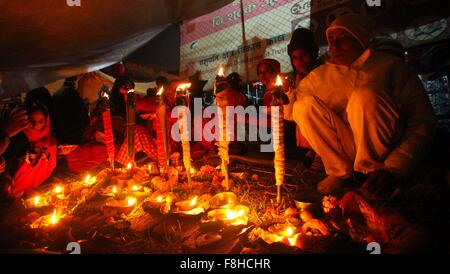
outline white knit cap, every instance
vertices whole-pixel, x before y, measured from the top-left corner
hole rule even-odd
[[[327,29],[326,34],[329,43],[329,34],[330,30],[337,29],[344,29],[357,39],[364,49],[368,47],[370,43],[372,36],[372,31],[375,26],[375,22],[369,17],[358,14],[347,14],[337,18]]]

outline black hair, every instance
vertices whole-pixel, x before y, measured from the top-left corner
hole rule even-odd
[[[126,116],[126,103],[124,97],[122,93],[120,93],[120,89],[122,88],[130,90],[130,89],[134,89],[135,85],[134,83],[130,78],[125,76],[123,76],[116,78],[116,81],[115,81],[111,91],[111,96],[112,110],[114,115],[118,115],[124,117]]]
[[[44,108],[45,106],[45,111],[46,117],[48,113],[49,114],[51,119],[53,119],[54,106],[52,97],[49,91],[44,87],[40,87],[29,91],[26,95],[25,102],[25,106],[31,106],[35,104],[43,105]]]
[[[227,81],[231,88],[232,88],[239,91],[241,87],[241,83],[242,81],[240,76],[237,72],[233,72],[227,76]]]
[[[34,101],[26,103],[25,107],[28,114],[35,113],[33,112],[41,111],[44,115],[46,118],[49,114],[49,111],[47,107],[42,103],[39,101]]]

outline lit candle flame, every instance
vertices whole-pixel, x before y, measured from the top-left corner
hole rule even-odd
[[[243,210],[239,210],[239,211],[227,209],[226,214],[227,219],[229,220],[233,220],[243,216],[245,213],[245,211]]]
[[[91,180],[91,175],[87,175],[85,180],[85,184],[89,185],[89,184]]]
[[[35,196],[34,199],[34,205],[37,206],[39,204],[40,200],[40,196]]]
[[[166,198],[166,203],[168,204],[172,204],[172,197],[168,196]]]
[[[160,96],[162,95],[164,91],[164,87],[162,86],[159,90],[157,94],[155,95]]]
[[[290,227],[288,227],[285,232],[286,232],[287,236],[290,237],[294,234],[294,230]]]
[[[63,188],[62,187],[58,185],[58,186],[55,187],[54,192],[58,194],[62,193],[63,192]]]
[[[190,172],[192,174],[196,173],[196,170],[195,169],[191,167]]]
[[[134,206],[136,204],[137,200],[135,197],[129,197],[128,196],[127,201],[128,206]]]
[[[133,185],[132,188],[133,191],[137,191],[141,188],[137,185]]]
[[[127,164],[127,169],[130,170],[132,169],[132,164],[130,163]]]
[[[185,84],[180,84],[177,88],[177,89],[175,90],[180,91],[186,90],[190,88],[192,84],[190,83],[183,83]]]
[[[130,89],[129,91],[128,89],[128,93],[134,93],[136,91],[134,89]]]
[[[283,82],[281,77],[282,76],[278,75],[276,81],[275,86],[279,86],[277,87],[283,86]]]
[[[225,77],[224,70],[224,68],[222,67],[220,67],[218,72],[217,76],[221,77]]]
[[[104,92],[103,95],[103,97],[109,100],[109,96],[108,93]]]
[[[164,200],[162,196],[158,196],[156,200],[158,203],[162,203]]]
[[[112,189],[112,191],[115,195],[117,192],[117,186],[114,185]]]
[[[195,206],[197,202],[198,198],[198,196],[197,196],[195,197],[191,200],[191,201],[189,205],[191,206]]]
[[[55,209],[50,219],[50,223],[53,225],[56,225],[54,224],[58,223],[59,219],[57,215],[57,213],[56,209]]]
[[[292,246],[296,246],[297,239],[299,235],[300,234],[297,234],[292,237],[289,237],[287,238],[289,242],[290,245]]]

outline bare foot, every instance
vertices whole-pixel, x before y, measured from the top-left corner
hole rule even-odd
[[[328,177],[318,183],[317,187],[317,191],[322,194],[325,195],[333,194],[335,192],[339,189],[340,189],[344,180],[340,178],[332,176],[328,176]]]

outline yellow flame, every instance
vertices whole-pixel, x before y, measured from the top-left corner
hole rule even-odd
[[[198,196],[197,196],[195,197],[191,200],[191,201],[189,205],[191,206],[195,206],[197,202],[198,198]]]
[[[283,82],[281,77],[279,74],[276,79],[275,87],[276,86],[283,86]]]
[[[195,169],[191,167],[190,172],[192,174],[196,173],[196,170]]]
[[[168,196],[166,198],[166,203],[168,204],[172,204],[172,197]]]
[[[158,196],[156,200],[159,204],[160,203],[164,201],[164,200],[162,196]]]
[[[137,200],[135,197],[129,197],[128,196],[127,201],[128,206],[134,206],[136,204]]]
[[[117,192],[117,186],[114,185],[112,189],[112,191],[115,195]]]
[[[160,96],[162,95],[164,91],[164,87],[162,86],[159,90],[157,94],[155,95]]]
[[[141,188],[137,185],[133,185],[132,188],[133,191],[137,191]]]
[[[128,89],[128,93],[134,93],[136,91],[134,89],[130,89],[129,91]]]
[[[127,169],[130,170],[132,169],[132,164],[130,163],[127,164]]]
[[[85,184],[89,184],[91,180],[91,175],[87,175],[85,180]]]
[[[289,242],[290,245],[292,246],[296,246],[297,239],[299,235],[300,234],[297,234],[292,237],[289,237],[287,238]]]
[[[226,76],[224,74],[224,69],[225,68],[221,67],[220,66],[217,76],[222,77]]]
[[[58,185],[58,186],[55,187],[54,192],[58,194],[62,193],[63,192],[63,188],[62,187]]]
[[[34,205],[37,206],[39,204],[40,200],[40,196],[35,196],[34,199]]]
[[[175,90],[180,91],[186,90],[190,88],[192,84],[190,83],[183,83],[185,84],[180,84],[177,88],[177,89]]]
[[[290,227],[288,227],[285,232],[288,237],[290,237],[294,234],[294,230]]]
[[[242,217],[245,213],[245,211],[243,210],[238,210],[240,211],[227,209],[226,212],[226,216],[228,220],[232,220]]]
[[[56,209],[55,209],[50,219],[50,223],[53,225],[56,225],[54,224],[58,223],[59,219],[57,215],[57,213]]]

